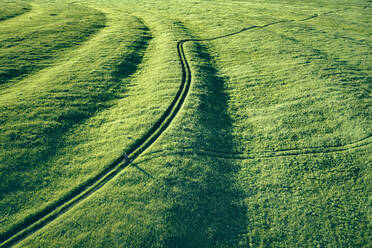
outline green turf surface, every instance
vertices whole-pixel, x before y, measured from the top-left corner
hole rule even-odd
[[[173,99],[181,82],[182,73],[177,51],[177,41],[183,39],[216,37],[246,29],[241,33],[209,41],[185,42],[185,55],[191,67],[192,84],[184,103],[169,127],[148,150],[98,191],[19,244],[20,247],[336,247],[371,247],[371,123],[371,7],[368,1],[217,1],[96,1],[77,4],[72,14],[62,0],[53,5],[37,0],[29,13],[4,21],[3,37],[27,15],[34,15],[22,36],[37,25],[57,17],[47,12],[53,9],[71,14],[70,19],[85,17],[84,21],[74,24],[61,23],[66,17],[56,20],[62,27],[72,25],[75,30],[58,36],[72,46],[42,51],[31,46],[28,51],[39,51],[40,60],[36,64],[16,50],[19,61],[3,60],[4,68],[18,68],[23,62],[32,69],[11,79],[0,87],[1,139],[1,232],[5,232],[60,198],[101,171],[144,136],[161,116]],[[48,32],[34,38],[35,44],[43,40],[54,44],[52,36]],[[13,43],[23,50],[24,39]],[[86,35],[76,40],[79,30]]]
[[[33,7],[29,4],[25,2],[17,1],[7,1],[5,0],[0,3],[0,21],[2,21],[25,13],[31,10],[32,8]]]
[[[12,218],[22,219],[23,216],[43,207],[83,181],[94,172],[103,169],[107,161],[98,166],[91,167],[80,164],[87,159],[87,154],[83,155],[75,150],[83,150],[91,156],[93,147],[86,147],[89,141],[81,139],[81,137],[89,138],[85,129],[77,127],[84,121],[110,107],[117,104],[117,100],[125,96],[129,81],[122,81],[135,72],[138,65],[141,61],[148,40],[151,36],[141,21],[135,18],[125,17],[120,17],[115,24],[108,22],[110,26],[76,49],[65,54],[53,67],[47,68],[2,90],[0,103],[2,116],[1,137],[1,162],[2,222],[2,231],[17,222]],[[102,158],[102,154],[96,152],[93,157]],[[114,159],[112,154],[104,158],[110,161]],[[75,157],[70,155],[74,152],[81,155]],[[95,121],[103,124],[98,116]],[[94,142],[102,143],[102,140],[95,139]],[[75,133],[74,128],[80,129]],[[79,141],[81,146],[76,146]],[[76,138],[78,131],[80,135]],[[75,139],[69,137],[74,135]]]
[[[0,23],[0,40],[1,44],[0,49],[0,83],[4,84],[13,79],[19,79],[27,75],[44,68],[51,64],[60,53],[64,52],[67,48],[75,46],[86,40],[105,25],[105,18],[103,14],[93,9],[84,7],[74,4],[43,4],[42,6],[34,5],[32,12],[19,18],[12,19],[5,23]]]

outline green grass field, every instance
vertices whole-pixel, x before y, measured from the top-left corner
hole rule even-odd
[[[31,10],[32,6],[25,2],[15,1],[4,1],[1,3],[0,10],[0,21],[2,21],[10,18],[15,17],[22,14],[27,12]]]
[[[372,6],[370,1],[361,0],[303,1],[292,0],[222,1],[168,1],[96,0],[92,1],[46,0],[18,1],[8,0],[0,3],[0,247],[14,246],[19,247],[371,247],[372,139],[372,61],[371,56]],[[124,152],[134,159],[128,166],[121,165]]]

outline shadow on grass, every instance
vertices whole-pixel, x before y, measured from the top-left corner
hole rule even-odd
[[[66,94],[66,97],[51,93],[49,101],[56,105],[61,105],[57,112],[48,118],[54,119],[50,126],[45,126],[41,121],[39,126],[32,127],[28,126],[18,126],[1,134],[0,139],[0,145],[9,151],[0,161],[6,166],[0,167],[0,192],[1,198],[14,192],[21,191],[30,191],[44,187],[50,183],[44,180],[43,174],[48,172],[48,168],[43,168],[46,161],[54,156],[59,148],[64,147],[64,135],[72,128],[76,125],[81,123],[99,112],[111,106],[111,101],[121,97],[126,90],[127,85],[123,85],[123,81],[128,78],[136,72],[148,46],[151,35],[148,29],[144,26],[142,35],[133,43],[131,51],[113,70],[112,76],[109,80],[105,80],[97,76],[96,80],[99,84],[96,90],[92,91],[84,85],[80,85],[77,93]],[[25,218],[24,222],[20,223],[15,223],[11,229],[4,233],[0,233],[0,241],[5,240],[8,236],[32,222],[34,218],[38,216],[38,212]],[[13,215],[19,211],[19,207],[9,204],[2,209],[1,214]],[[25,178],[24,172],[30,172],[36,176]],[[33,170],[37,170],[36,174]]]
[[[12,148],[24,149],[25,153],[14,154],[11,158],[13,164],[12,168],[19,170],[28,170],[34,166],[37,166],[54,155],[57,149],[64,146],[63,137],[68,130],[99,112],[111,106],[111,101],[120,98],[126,90],[127,85],[123,86],[122,81],[135,73],[138,67],[141,62],[151,37],[148,33],[148,29],[145,29],[143,35],[134,42],[132,52],[125,57],[119,65],[113,70],[111,80],[105,82],[98,75],[96,79],[100,84],[93,91],[80,84],[77,93],[73,92],[63,95],[62,92],[52,92],[47,97],[54,104],[60,106],[58,110],[54,115],[50,117],[55,125],[41,125],[33,127],[32,130],[26,130],[27,127],[21,125],[22,130],[13,129],[3,133],[5,138],[4,143],[8,145]],[[29,140],[28,136],[32,136],[33,140]],[[29,152],[33,150],[37,150],[37,152]],[[1,175],[9,175],[7,172]]]
[[[8,20],[9,19],[19,16],[28,12],[31,11],[32,7],[32,6],[26,3],[8,2],[6,3],[1,3],[3,4],[0,15],[0,21]],[[21,4],[25,7],[19,8],[17,7]]]
[[[141,172],[145,175],[149,177],[150,178],[155,179],[153,175],[148,172],[148,171],[142,168],[136,164],[132,164],[134,165],[130,165],[135,168]]]
[[[75,48],[91,38],[95,34],[105,27],[106,23],[106,17],[104,13],[86,8],[78,7],[82,10],[74,18],[70,17],[65,21],[61,18],[51,18],[46,21],[42,18],[48,18],[50,15],[43,14],[29,21],[35,26],[19,26],[17,33],[12,30],[3,30],[9,33],[8,37],[0,42],[0,86],[9,83],[21,80],[53,64],[58,57],[63,56],[64,51],[70,48]],[[61,9],[50,10],[53,11],[59,11],[63,16],[70,10]],[[35,30],[38,26],[42,27]],[[51,23],[55,25],[46,25]],[[49,11],[47,8],[45,11]]]
[[[246,209],[242,203],[243,193],[235,183],[235,177],[239,167],[229,160],[210,158],[196,155],[188,158],[182,156],[175,156],[175,160],[167,165],[170,169],[168,174],[159,178],[156,188],[157,193],[170,204],[163,212],[164,229],[160,238],[162,247],[237,247],[240,235],[246,230]],[[199,59],[196,76],[202,79],[198,85],[194,85],[200,101],[197,111],[197,130],[193,130],[193,140],[191,145],[196,149],[201,146],[217,146],[229,153],[233,150],[232,136],[230,132],[232,125],[231,120],[227,113],[227,101],[228,97],[224,91],[224,80],[217,76],[217,72],[211,64],[211,58],[204,46],[198,44],[194,47],[196,55]]]

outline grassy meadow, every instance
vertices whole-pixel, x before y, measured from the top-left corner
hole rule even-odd
[[[0,7],[0,21],[3,21],[10,18],[23,14],[31,10],[31,5],[25,2],[13,1],[3,1]]]
[[[9,234],[109,167],[113,162],[143,139],[175,98],[183,76],[176,42],[186,39],[197,39],[184,43],[185,56],[191,68],[191,87],[182,106],[170,125],[151,146],[120,173],[91,195],[44,227],[17,243],[16,247],[371,247],[372,135],[372,82],[371,37],[372,6],[370,1],[361,0],[299,1],[295,0],[221,1],[167,1],[97,0],[91,1],[47,0],[15,1],[7,0],[0,3],[0,246]]]

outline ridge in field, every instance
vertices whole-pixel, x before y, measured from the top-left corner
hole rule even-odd
[[[262,1],[258,2],[214,1],[176,1],[169,2],[133,1],[133,5],[117,1],[112,10],[108,3],[95,3],[110,15],[111,24],[119,20],[119,8],[129,9],[146,21],[152,36],[142,62],[133,76],[122,80],[127,86],[117,99],[109,100],[105,108],[71,128],[64,136],[63,146],[49,163],[56,162],[60,174],[69,172],[67,184],[79,174],[79,182],[88,182],[95,173],[131,147],[146,143],[130,156],[138,158],[120,174],[123,167],[109,173],[83,194],[95,193],[88,198],[79,196],[66,203],[73,207],[74,201],[80,203],[66,212],[57,210],[55,221],[40,229],[17,244],[23,247],[97,246],[102,247],[303,247],[370,247],[368,211],[370,190],[371,138],[370,64],[369,55],[368,11],[364,7],[365,1],[314,1],[307,3],[300,1]],[[187,90],[178,90],[180,80],[189,83]],[[250,23],[251,28],[238,29],[243,23]],[[120,34],[118,23],[111,38]],[[200,37],[225,37],[229,39],[207,38],[204,42]],[[303,20],[299,22],[286,21],[274,26],[280,20]],[[106,73],[107,77],[114,80],[116,73]],[[72,173],[63,166],[77,168]],[[176,101],[173,112],[168,106]],[[80,78],[88,78],[90,71]],[[66,155],[72,156],[73,161],[69,161]],[[182,76],[178,63],[184,70]]]
[[[69,191],[75,188],[107,166],[107,162],[95,167],[78,164],[71,160],[71,154],[81,139],[73,140],[67,140],[80,124],[101,112],[115,105],[117,100],[125,97],[132,76],[136,71],[151,38],[149,31],[139,19],[130,17],[120,20],[134,26],[122,35],[116,34],[120,24],[110,25],[80,48],[67,55],[68,60],[51,68],[42,70],[39,75],[28,79],[24,79],[24,83],[11,86],[2,92],[0,106],[6,125],[2,126],[1,140],[3,144],[1,152],[1,185],[2,198],[0,203],[4,211],[2,231],[2,237],[24,225],[64,197],[69,195]],[[25,103],[29,109],[33,105],[33,112],[26,114],[19,111],[26,108]],[[5,143],[7,137],[16,137],[12,143]],[[22,96],[18,96],[18,88],[23,88]],[[93,48],[103,49],[101,53],[96,53]],[[19,113],[23,115],[23,124],[20,123]],[[112,157],[108,154],[105,158],[111,161]],[[39,88],[35,96],[35,87]],[[17,103],[11,100],[17,98]],[[33,190],[34,194],[30,195]]]
[[[5,84],[12,84],[51,65],[66,52],[77,47],[96,33],[105,26],[106,19],[103,13],[93,9],[74,4],[70,5],[64,4],[52,4],[36,5],[30,13],[32,16],[10,20],[5,24],[0,23],[0,85],[3,89]],[[59,13],[51,17],[50,13]],[[17,32],[12,31],[17,30]]]
[[[29,12],[32,8],[33,7],[29,4],[25,2],[21,1],[7,1],[5,0],[0,3],[0,21],[2,21],[7,20],[11,18],[16,17],[25,13]]]

